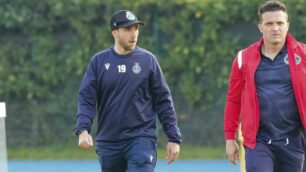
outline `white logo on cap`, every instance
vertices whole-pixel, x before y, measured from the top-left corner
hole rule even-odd
[[[129,11],[127,11],[126,14],[126,18],[129,20],[135,20],[136,18],[134,14]]]

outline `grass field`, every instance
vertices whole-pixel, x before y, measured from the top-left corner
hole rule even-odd
[[[28,148],[8,149],[8,158],[11,159],[96,159],[97,157],[95,153],[95,149],[93,148],[89,150],[84,150],[79,148],[75,145],[56,145],[58,146],[44,147]],[[180,159],[225,159],[225,151],[223,147],[203,147],[185,146],[181,146]],[[158,149],[158,159],[166,159],[165,149]]]

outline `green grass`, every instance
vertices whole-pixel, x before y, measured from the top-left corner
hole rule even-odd
[[[58,146],[44,147],[28,148],[8,149],[8,159],[96,159],[95,149],[93,148],[86,150],[78,148],[76,145],[60,145]]]
[[[81,149],[74,145],[61,145],[59,146],[44,147],[28,148],[8,149],[8,158],[11,159],[96,159],[97,157],[94,147],[88,150]],[[195,146],[197,147],[191,146],[181,146],[181,151],[179,159],[225,159],[225,151],[223,147],[205,147]],[[166,153],[164,148],[158,148],[158,159],[166,159]]]
[[[224,147],[204,147],[196,146],[198,147],[190,146],[182,146],[181,148],[180,159],[222,159],[226,158],[225,151]]]

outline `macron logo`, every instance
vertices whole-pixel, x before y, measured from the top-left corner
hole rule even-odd
[[[107,71],[109,69],[110,65],[110,63],[108,63],[104,64],[104,65]]]
[[[152,162],[154,158],[153,155],[149,155],[151,156],[148,158],[150,158],[150,162]]]

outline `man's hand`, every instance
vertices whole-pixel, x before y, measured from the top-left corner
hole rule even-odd
[[[170,164],[174,161],[176,160],[179,155],[180,151],[180,145],[176,143],[168,142],[167,147],[167,154],[168,164]]]
[[[226,140],[226,152],[228,159],[232,164],[237,165],[237,163],[239,159],[239,147],[236,141],[237,140]]]
[[[79,134],[79,147],[83,148],[84,149],[88,149],[93,146],[93,142],[92,137],[86,130],[84,131],[83,132]]]

